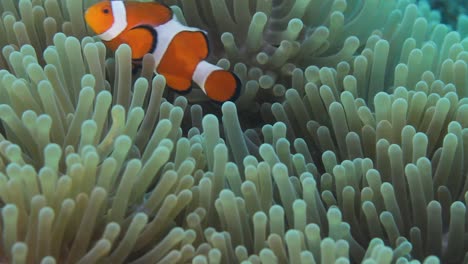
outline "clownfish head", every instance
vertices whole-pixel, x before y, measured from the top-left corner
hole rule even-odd
[[[127,26],[125,5],[123,1],[103,1],[95,4],[88,8],[85,13],[85,18],[86,22],[93,31],[102,39],[106,41],[111,40],[120,34]]]

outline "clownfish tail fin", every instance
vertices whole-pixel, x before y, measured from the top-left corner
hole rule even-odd
[[[211,99],[216,102],[221,103],[227,101],[235,101],[239,97],[241,88],[241,81],[235,74],[231,72],[209,63],[205,61],[201,61],[197,66],[193,75],[193,80],[207,95]]]

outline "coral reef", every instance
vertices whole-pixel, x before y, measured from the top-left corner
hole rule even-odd
[[[130,47],[123,45],[113,54],[86,28],[82,12],[96,0],[3,0],[0,4],[0,47],[0,119],[4,127],[0,137],[0,262],[17,263],[436,263],[467,263],[468,143],[468,24],[461,21],[456,31],[440,22],[440,13],[431,10],[428,2],[408,0],[255,0],[165,1],[182,22],[208,30],[213,52],[209,60],[237,72],[243,84],[242,96],[236,101],[214,106],[196,89],[185,97],[166,90],[164,75],[153,75],[154,61],[151,55],[144,56],[142,70],[132,75]]]

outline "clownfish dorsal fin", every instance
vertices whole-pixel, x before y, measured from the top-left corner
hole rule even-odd
[[[165,23],[172,19],[173,15],[172,10],[167,6],[163,4],[156,2],[139,2],[129,1],[125,3],[127,11],[127,20],[130,29],[137,26],[145,25],[149,26],[156,27]]]

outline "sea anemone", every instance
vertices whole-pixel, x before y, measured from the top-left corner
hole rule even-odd
[[[199,89],[184,97],[167,90],[164,76],[153,73],[155,62],[150,54],[144,57],[141,70],[132,75],[130,46],[123,44],[113,55],[87,28],[83,19],[83,11],[96,0],[5,0],[0,3],[2,18],[0,25],[0,118],[3,127],[0,136],[0,262],[23,263],[420,263],[463,263],[467,261],[466,223],[468,144],[468,44],[466,23],[460,23],[456,31],[440,22],[440,14],[423,1],[401,0],[346,0],[166,1],[181,22],[208,30],[213,49],[209,60],[235,72],[242,80],[242,95],[236,102],[226,102],[221,106],[210,103]]]

